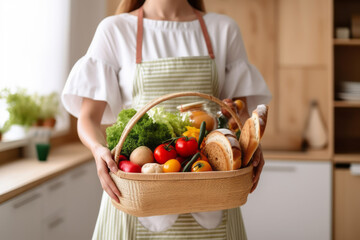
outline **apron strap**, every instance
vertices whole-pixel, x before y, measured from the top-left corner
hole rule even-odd
[[[205,38],[206,45],[208,50],[209,56],[213,59],[215,58],[212,47],[209,35],[203,18],[201,12],[195,9],[194,10],[194,11],[200,23],[204,38]]]
[[[143,9],[142,5],[139,9],[138,14],[137,31],[136,52],[136,62],[137,64],[141,63],[142,59],[142,51],[143,31]],[[199,10],[194,9],[194,11],[198,20],[199,20],[202,31],[205,41],[208,51],[210,58],[214,59],[215,58],[212,47],[209,35],[204,21],[202,15]]]
[[[137,35],[136,50],[136,64],[137,64],[141,63],[142,59],[142,49],[143,31],[143,8],[142,5],[139,9],[138,14],[137,31]]]

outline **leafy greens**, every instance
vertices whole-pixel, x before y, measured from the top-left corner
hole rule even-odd
[[[148,114],[145,114],[136,124],[132,129],[129,134],[126,138],[124,145],[121,150],[122,155],[129,156],[134,149],[140,146],[145,146],[149,147],[152,151],[165,140],[171,138],[171,133],[166,125],[167,124],[155,122],[150,118]],[[117,119],[116,123],[106,129],[107,141],[109,149],[112,149],[116,146],[125,127],[129,121],[136,113],[136,109],[125,109],[120,112]]]
[[[182,135],[182,133],[186,131],[186,126],[190,126],[191,124],[188,115],[185,115],[181,116],[180,113],[173,113],[165,111],[163,107],[158,107],[150,110],[149,113],[150,116],[155,122],[165,124],[169,130],[171,134],[172,137],[178,137]]]

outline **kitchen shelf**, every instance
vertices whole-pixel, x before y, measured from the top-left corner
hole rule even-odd
[[[339,46],[360,46],[360,39],[334,39],[334,45]]]
[[[349,153],[343,154],[336,154],[334,155],[334,159],[335,163],[345,163],[360,162],[360,154]]]
[[[356,101],[340,100],[336,100],[338,101],[334,101],[334,106],[338,108],[360,108],[360,101]]]

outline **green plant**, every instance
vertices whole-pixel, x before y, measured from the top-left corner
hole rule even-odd
[[[55,117],[59,110],[59,96],[57,92],[54,92],[47,95],[41,95],[35,94],[33,97],[37,105],[38,105],[39,109],[38,119],[42,119],[43,120]]]
[[[6,123],[2,126],[0,126],[0,134],[3,134],[8,131],[10,127],[8,123],[7,125]]]
[[[27,93],[25,89],[20,89],[13,93],[8,89],[3,89],[0,93],[0,98],[6,99],[7,106],[7,110],[9,114],[9,118],[4,125],[6,130],[13,125],[21,125],[27,127],[31,126],[37,119],[40,109],[34,100],[32,96]]]

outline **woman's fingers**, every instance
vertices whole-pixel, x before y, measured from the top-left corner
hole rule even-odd
[[[253,161],[254,171],[253,181],[253,185],[250,193],[252,193],[256,188],[258,184],[263,167],[265,163],[261,149],[262,148],[258,148],[256,152],[255,153]]]
[[[228,106],[235,112],[237,112],[236,106],[234,102],[230,99],[224,99],[223,102]],[[221,108],[221,110],[222,114],[228,118],[231,118],[231,116],[229,112],[224,108]]]
[[[252,193],[256,188],[258,184],[260,177],[260,175],[262,171],[264,165],[264,161],[260,161],[259,165],[255,168],[254,169],[253,186],[250,193]]]
[[[117,164],[115,162],[112,158],[110,151],[106,152],[102,157],[102,158],[107,164],[107,165],[111,172],[116,173],[118,170]]]
[[[115,162],[112,158],[112,156],[110,151],[108,148],[101,146],[96,151],[96,158],[102,161],[106,162],[107,168],[110,169],[111,172],[116,173],[118,170],[118,168]]]
[[[108,172],[108,169],[106,165],[106,162],[103,161],[97,164],[101,165],[98,168],[98,174],[102,187],[112,199],[113,199],[117,202],[119,202],[119,196],[121,196],[120,192],[119,191],[111,178]]]

